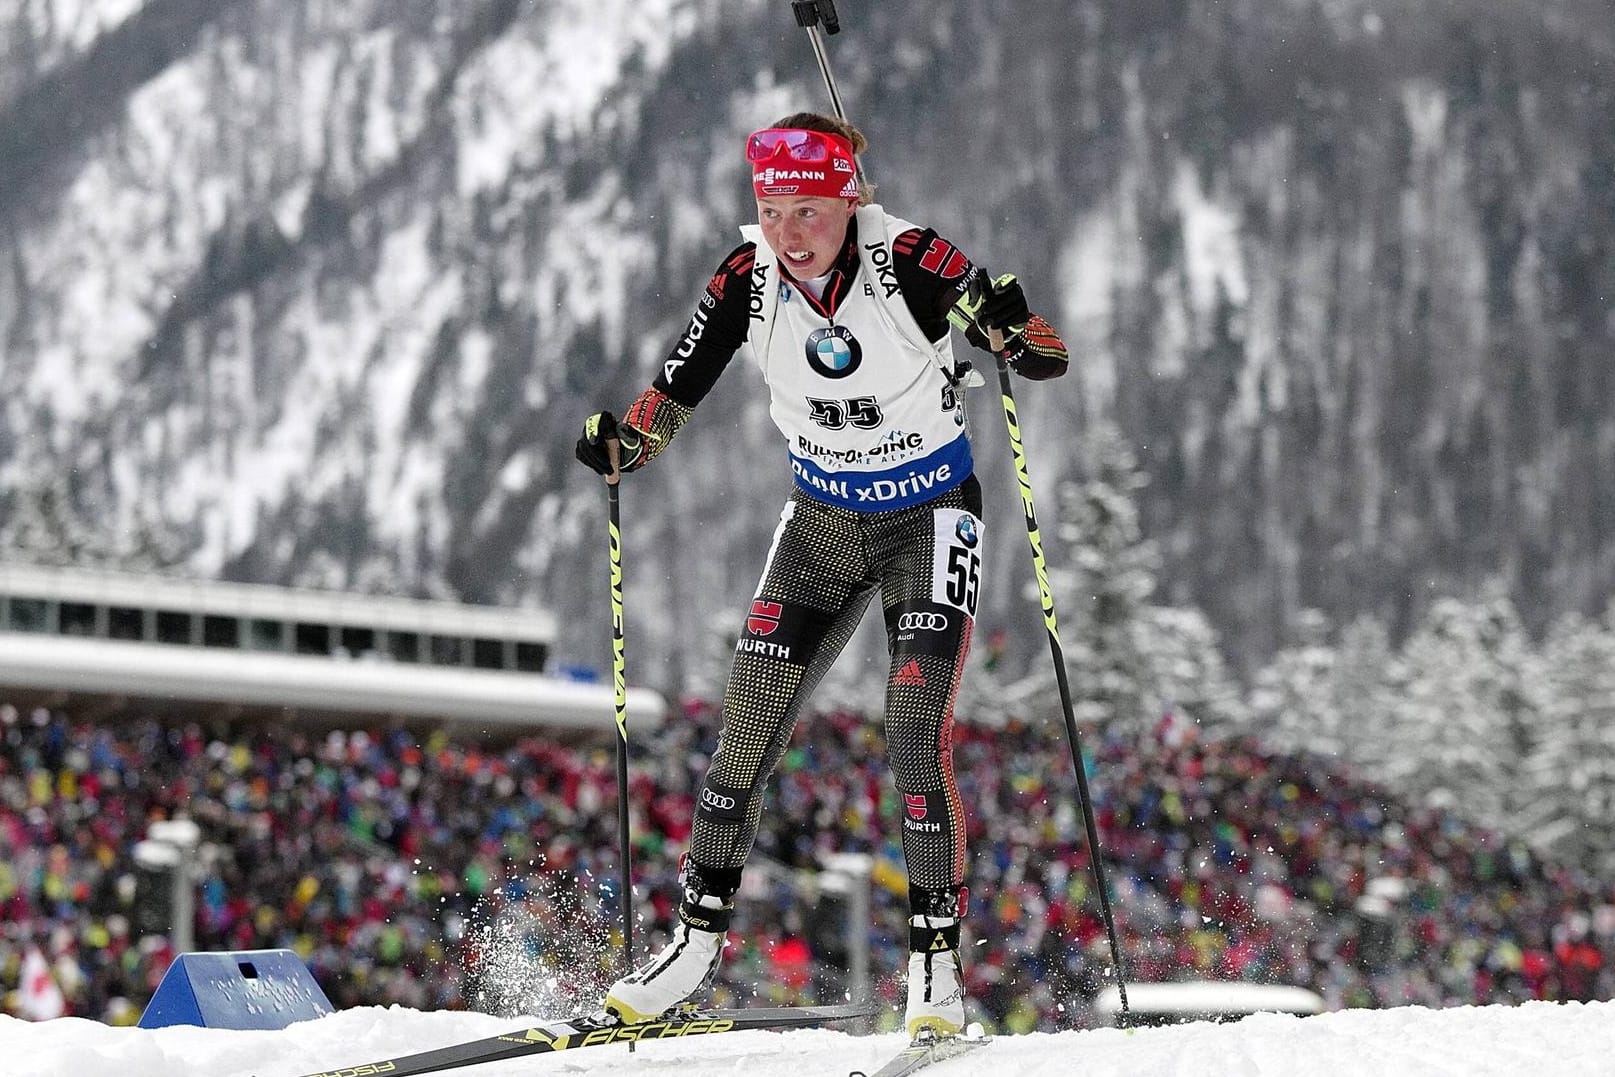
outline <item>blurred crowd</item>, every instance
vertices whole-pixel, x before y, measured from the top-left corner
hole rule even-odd
[[[198,823],[196,950],[295,949],[337,1007],[384,1003],[559,1015],[589,1008],[618,969],[620,910],[615,765],[609,746],[528,737],[483,742],[398,730],[324,730],[118,718],[90,719],[0,704],[0,990],[14,990],[25,952],[42,951],[74,1015],[133,1022],[172,961],[163,884],[138,869],[132,851],[154,820],[185,817]],[[1086,735],[1087,765],[1128,982],[1215,978],[1311,987],[1332,1007],[1615,998],[1615,887],[1538,859],[1522,845],[1468,825],[1450,811],[1403,805],[1316,758],[1267,754],[1251,740],[1209,737],[1170,715],[1145,736]],[[1114,975],[1068,748],[1059,725],[957,726],[954,762],[971,816],[970,907],[964,949],[969,987],[985,1024],[1010,1033],[1093,1023],[1092,998]],[[825,888],[820,866],[835,853],[863,854],[871,870],[871,965],[877,994],[901,1011],[904,909],[897,798],[887,776],[878,719],[837,711],[805,717],[776,777],[717,994],[728,1003],[825,1001],[846,992],[845,892]],[[671,925],[677,861],[717,728],[716,707],[698,701],[634,744],[630,776],[637,948],[658,945]]]

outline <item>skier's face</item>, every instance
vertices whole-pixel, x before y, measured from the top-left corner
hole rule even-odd
[[[757,199],[758,216],[765,240],[781,264],[798,280],[808,280],[829,272],[845,244],[848,223],[855,209],[853,202],[841,198],[813,196],[771,196]]]

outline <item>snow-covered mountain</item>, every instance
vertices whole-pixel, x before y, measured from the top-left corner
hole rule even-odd
[[[783,0],[21,0],[0,13],[0,548],[28,556],[170,564],[205,575],[556,606],[577,629],[570,658],[599,664],[605,638],[603,492],[570,457],[579,421],[598,406],[623,407],[645,383],[749,208],[738,147],[746,130],[825,99],[806,41]],[[1315,0],[1197,5],[1165,0],[1025,0],[1014,7],[844,0],[830,51],[850,111],[874,142],[865,162],[889,207],[936,226],[993,269],[1014,269],[1074,345],[1075,377],[1020,390],[1039,489],[1073,471],[1077,430],[1116,420],[1152,481],[1139,495],[1146,530],[1161,543],[1165,598],[1205,609],[1237,661],[1252,663],[1286,640],[1301,609],[1373,614],[1402,630],[1435,599],[1501,575],[1532,625],[1567,610],[1599,611],[1615,587],[1615,125],[1615,6],[1608,0]],[[624,491],[630,602],[640,676],[675,684],[705,662],[703,633],[749,590],[788,478],[756,377],[738,362],[672,451]],[[995,395],[982,391],[973,407],[998,541],[985,619],[1020,616],[1026,560]]]

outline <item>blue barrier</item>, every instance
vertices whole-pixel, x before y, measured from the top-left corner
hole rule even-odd
[[[277,1030],[299,1021],[331,1014],[333,1007],[302,960],[290,949],[215,953],[184,953],[171,965],[140,1018],[138,1027],[153,1028],[182,1025],[241,1030]]]

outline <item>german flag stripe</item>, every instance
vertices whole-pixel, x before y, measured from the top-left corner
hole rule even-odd
[[[642,393],[629,408],[624,417],[624,423],[649,434],[654,428],[653,424],[657,410],[668,398],[658,390],[651,388]]]
[[[1033,315],[1024,329],[1024,339],[1029,347],[1043,355],[1066,355],[1066,348],[1062,340],[1050,324],[1040,316]]]

